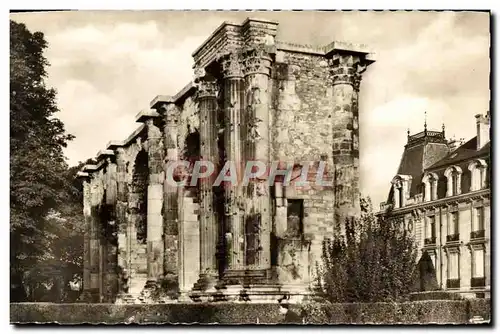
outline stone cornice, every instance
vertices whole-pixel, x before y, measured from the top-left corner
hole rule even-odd
[[[138,137],[145,128],[145,124],[141,124],[128,138],[121,142],[121,145],[116,145],[119,147],[127,146],[129,144]],[[120,142],[116,142],[114,143],[118,143]]]
[[[96,170],[97,170],[97,165],[93,164],[86,164],[82,169],[83,172],[92,172]]]
[[[76,178],[89,178],[89,173],[81,171],[79,171],[78,173],[77,171]]]
[[[160,117],[159,113],[154,109],[146,109],[148,110],[143,110],[138,113],[135,118],[136,122],[142,123],[146,122],[147,119]]]
[[[176,94],[174,96],[164,95],[157,95],[150,103],[150,108],[153,109],[158,110],[162,105],[170,103],[178,103],[180,102],[187,97],[190,93],[194,93],[196,89],[196,85],[191,81],[185,86]]]
[[[124,146],[124,141],[112,140],[107,143],[106,148],[108,150],[114,150],[120,147]]]
[[[150,108],[154,109],[158,109],[162,104],[167,103],[174,103],[174,100],[172,96],[166,95],[157,95],[150,103]]]
[[[211,34],[208,39],[204,42],[194,51],[192,55],[195,63],[194,67],[205,67],[217,58],[218,53],[227,51],[241,47],[244,43],[240,33],[241,25],[229,22],[225,22]]]
[[[113,150],[105,149],[106,150],[101,150],[97,153],[97,157],[98,161],[102,159],[104,159],[110,156],[114,156],[114,154]]]
[[[371,63],[376,61],[376,54],[372,51],[365,45],[361,44],[356,44],[339,41],[335,41],[324,47],[305,44],[300,44],[283,41],[276,41],[275,43],[277,51],[284,51],[301,53],[318,55],[323,56],[327,56],[337,51],[337,52],[356,53],[363,54],[366,62]]]
[[[455,204],[485,197],[490,195],[490,189],[485,189],[477,191],[464,193],[456,196],[447,197],[439,199],[434,201],[424,202],[408,206],[401,208],[393,209],[390,214],[394,216],[408,213],[414,210],[419,210],[435,207],[445,206]],[[380,212],[376,214],[379,215],[384,214],[384,212]]]

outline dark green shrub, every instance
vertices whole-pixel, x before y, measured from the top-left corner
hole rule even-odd
[[[419,275],[416,264],[417,255],[416,246],[411,232],[407,230],[401,222],[384,216],[376,217],[374,216],[369,199],[364,202],[362,215],[360,219],[348,219],[345,223],[345,237],[336,235],[332,240],[324,241],[323,248],[322,265],[318,270],[318,276],[322,278],[318,283],[325,298],[332,302],[388,302],[405,300],[410,292],[418,285]],[[356,318],[363,317],[360,313]]]

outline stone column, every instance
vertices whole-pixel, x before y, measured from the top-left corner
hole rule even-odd
[[[216,283],[218,274],[217,269],[216,254],[218,230],[216,211],[214,208],[214,195],[212,186],[215,179],[214,175],[200,179],[200,214],[199,218],[200,224],[200,278],[196,287],[202,290],[212,289]],[[209,78],[206,76],[197,80],[198,87],[197,98],[199,107],[200,119],[200,148],[201,160],[209,162],[217,167],[219,160],[217,146],[217,83],[214,79]]]
[[[129,267],[130,257],[129,240],[131,237],[128,232],[127,211],[128,207],[127,164],[125,154],[125,150],[120,146],[116,151],[116,184],[117,188],[116,213],[117,235],[118,259],[117,258],[118,283],[119,283],[118,290],[119,295],[128,293],[128,281],[130,273]]]
[[[108,220],[101,223],[107,224],[106,228],[105,243],[103,250],[105,254],[105,300],[112,303],[115,299],[118,291],[118,281],[117,264],[118,260],[117,237],[116,212],[117,196],[117,166],[113,151],[107,150],[104,152],[107,156],[106,177],[106,196],[105,200],[106,208],[109,212]]]
[[[91,227],[92,221],[90,199],[90,180],[88,176],[83,178],[83,212],[85,224],[84,231],[84,244],[83,267],[83,294],[80,299],[83,301],[91,301],[90,291],[91,289],[91,275],[90,277],[91,270],[90,261],[91,252],[90,248],[91,232]]]
[[[99,176],[94,173],[91,177],[90,186],[90,207],[91,211],[90,224],[90,257],[89,262],[90,266],[90,289],[93,302],[100,302],[101,286],[102,278],[100,270],[101,262],[100,252],[101,248],[100,237],[100,232],[101,225],[99,214],[100,207],[102,203],[103,191],[103,185]]]
[[[163,212],[164,218],[164,270],[166,278],[170,280],[172,285],[179,285],[180,278],[179,274],[182,264],[182,257],[180,257],[179,247],[178,206],[178,188],[168,183],[166,175],[163,185],[163,194],[164,208]],[[178,123],[179,111],[173,102],[167,101],[161,105],[161,113],[164,118],[164,146],[166,157],[164,167],[164,172],[168,168],[167,164],[178,160]]]
[[[154,123],[154,118],[150,117],[146,121],[148,137],[147,142],[149,173],[149,178],[147,196],[147,233],[148,275],[148,282],[156,282],[163,273],[163,252],[164,248],[163,237],[163,217],[162,213],[163,205],[163,189],[164,177],[163,164],[164,150],[161,131]]]
[[[333,159],[335,167],[335,209],[336,233],[341,232],[347,218],[360,216],[359,191],[359,131],[358,98],[361,75],[366,68],[359,56],[344,53],[336,52],[329,61],[333,90],[332,94],[333,122]]]
[[[244,75],[245,109],[247,124],[247,137],[248,145],[246,149],[248,160],[262,161],[268,168],[270,163],[269,120],[269,80],[271,65],[270,55],[261,46],[255,46],[244,51]],[[253,182],[254,190],[250,195],[252,199],[252,204],[246,218],[246,232],[253,230],[248,224],[253,224],[257,237],[254,248],[257,253],[254,261],[250,258],[246,258],[246,263],[249,268],[260,269],[270,269],[271,263],[270,245],[271,229],[271,215],[270,188],[266,178],[258,182]],[[247,243],[247,256],[249,247]]]
[[[241,107],[242,74],[239,54],[234,51],[223,56],[221,60],[223,78],[224,80],[224,120],[225,124],[224,141],[226,156],[226,161],[233,162],[240,171],[243,158],[242,153],[241,134],[240,130],[242,112]],[[243,240],[244,236],[242,203],[243,203],[241,183],[239,181],[237,185],[225,185],[225,216],[227,252],[227,270],[231,271],[244,269],[244,263]]]

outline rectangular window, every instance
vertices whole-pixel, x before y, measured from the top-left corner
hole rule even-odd
[[[459,279],[459,253],[457,252],[452,252],[448,254],[448,279],[452,280]]]
[[[473,230],[475,231],[479,231],[484,230],[484,207],[479,207],[475,208],[475,216]]]
[[[483,187],[481,186],[482,174],[482,170],[476,167],[476,168],[473,169],[472,177],[473,179],[473,190],[479,190]]]
[[[287,236],[295,238],[300,238],[303,233],[303,223],[304,211],[303,207],[304,207],[302,199],[287,199],[288,206],[287,207],[287,233],[286,231]]]
[[[449,232],[448,234],[450,235],[454,235],[459,234],[459,215],[458,211],[455,211],[450,213]]]
[[[452,175],[452,194],[453,196],[458,195],[458,186],[459,188],[458,179],[458,173],[456,172],[455,171]]]
[[[472,253],[473,257],[472,258],[472,266],[473,270],[472,277],[475,278],[480,278],[484,277],[484,250],[482,249],[474,249]]]
[[[429,216],[429,233],[428,237],[432,239],[435,239],[436,235],[435,226],[435,216]]]

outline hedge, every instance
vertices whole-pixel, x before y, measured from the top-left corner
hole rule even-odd
[[[278,304],[257,304],[243,303],[239,304],[219,302],[213,304],[203,303],[132,305],[98,304],[62,304],[40,303],[16,303],[10,304],[10,323],[24,323],[97,324],[147,323],[176,324],[274,324],[283,323],[284,317],[279,311]],[[480,316],[486,320],[490,320],[490,299],[473,299],[471,300],[436,300],[395,303],[359,303],[345,304],[321,303],[317,302],[291,306],[290,310],[302,316],[305,323],[312,324],[414,324],[425,323],[448,324],[466,324],[473,316]]]

